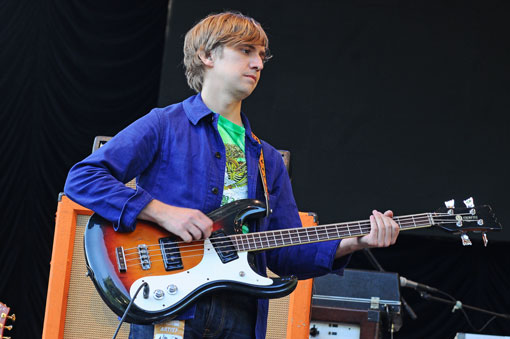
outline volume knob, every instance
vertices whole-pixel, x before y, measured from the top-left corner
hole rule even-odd
[[[169,292],[172,295],[176,294],[178,289],[176,285],[172,284],[167,287],[168,294]]]
[[[163,299],[165,294],[163,290],[159,289],[156,289],[153,294],[155,299],[158,300],[159,300]]]

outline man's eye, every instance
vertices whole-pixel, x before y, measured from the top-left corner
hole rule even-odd
[[[240,50],[245,54],[249,54],[251,52],[250,49],[244,48]]]

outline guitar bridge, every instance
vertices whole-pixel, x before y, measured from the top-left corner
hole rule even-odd
[[[162,256],[166,272],[167,271],[178,270],[184,268],[181,256],[180,251],[176,242],[169,237],[164,238],[160,238],[159,241]]]
[[[210,240],[214,247],[222,263],[227,263],[231,261],[235,260],[239,258],[231,239],[227,236],[223,230],[217,230],[211,235]]]
[[[124,273],[127,271],[127,267],[126,263],[124,250],[122,246],[116,248],[116,256],[119,272]]]
[[[151,268],[151,264],[149,252],[148,253],[147,247],[145,244],[141,244],[139,245],[138,246],[138,250],[140,262],[141,266],[143,270],[148,270]]]

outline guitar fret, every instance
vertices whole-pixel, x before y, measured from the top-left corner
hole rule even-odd
[[[251,234],[250,245],[251,249],[257,249],[256,238],[256,233],[252,233],[254,234]]]
[[[293,229],[288,229],[289,239],[289,244],[291,244],[295,243],[295,242],[294,238],[295,239],[293,235]]]
[[[238,238],[237,236],[234,236],[230,237],[232,241],[232,238],[235,242],[235,247],[237,251],[241,251],[241,249],[238,242]]]
[[[243,238],[241,237],[235,237],[236,239],[236,243],[239,249],[241,249],[241,245],[242,247],[242,251],[245,251],[245,247],[243,242]]]
[[[290,231],[293,242],[294,243],[299,243],[299,235],[297,231],[296,230],[298,229],[291,229]],[[296,238],[297,235],[297,240]]]
[[[411,228],[413,227],[408,224],[409,221],[414,223],[414,218],[415,217],[411,216],[411,220],[407,220],[401,217],[402,218],[394,218],[400,227],[402,229],[406,229]]]
[[[326,237],[324,237],[324,233],[323,232],[325,228],[326,227],[321,227],[321,231],[322,231],[320,239],[323,240],[327,239],[327,229],[326,232]]]
[[[274,247],[278,246],[277,245],[276,237],[275,236],[275,232],[271,232],[271,234],[273,238],[272,242],[273,240],[273,242],[271,246]]]
[[[263,245],[261,235],[260,233],[256,234],[258,235],[258,240],[260,244],[260,247],[257,248],[259,249],[263,248]]]
[[[435,224],[433,218],[433,217],[431,213],[427,213],[426,215],[429,220],[430,225],[434,225]]]
[[[273,233],[271,232],[272,233],[268,233],[266,237],[268,244],[268,248],[270,248],[274,247],[275,244],[273,243],[274,237]],[[273,236],[273,239],[270,239],[269,235]]]
[[[415,228],[417,227],[415,217],[414,219],[414,215],[412,215],[411,218]]]
[[[264,234],[264,238],[265,242],[266,243],[265,248],[269,248],[270,247],[268,238],[266,234]]]
[[[350,224],[348,223],[347,222],[346,227],[347,231],[350,237],[351,233],[350,228]],[[338,231],[338,226],[340,226],[339,224],[337,227],[338,238],[339,237],[343,236],[343,233],[341,236]]]
[[[251,249],[255,249],[259,248],[257,246],[256,233],[252,233],[254,234],[251,234],[250,245]]]
[[[299,243],[303,243],[303,241],[301,239],[301,229],[297,228],[296,227],[297,241]]]
[[[251,249],[249,245],[249,239],[250,235],[248,234],[243,234],[241,239],[243,247],[243,250],[249,250]]]

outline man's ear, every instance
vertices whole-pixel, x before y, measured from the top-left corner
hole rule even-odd
[[[207,52],[207,54],[202,48],[198,53],[198,55],[201,60],[204,64],[205,65],[209,67],[213,67],[214,66],[214,62],[212,57],[212,53],[211,52]]]

